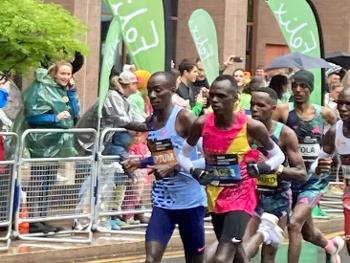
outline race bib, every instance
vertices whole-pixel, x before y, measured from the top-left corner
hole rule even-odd
[[[259,190],[266,190],[266,188],[270,189],[274,189],[278,187],[278,181],[277,177],[278,177],[276,173],[272,173],[274,174],[268,174],[257,177],[257,185]]]
[[[315,138],[305,138],[303,142],[299,144],[299,150],[304,160],[314,160],[318,157],[320,150],[321,149],[319,144]]]
[[[239,181],[241,180],[240,169],[238,162],[238,158],[236,154],[229,154],[225,155],[212,155],[208,157],[207,155],[206,160],[206,169],[209,173],[210,175],[214,177],[218,177],[220,181],[220,179],[225,179],[235,181]]]
[[[155,164],[177,164],[177,162],[172,143],[170,139],[163,139],[165,140],[148,141],[148,145],[152,154],[154,161]]]

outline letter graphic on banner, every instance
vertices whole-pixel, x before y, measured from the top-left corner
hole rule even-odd
[[[114,60],[118,45],[121,41],[121,33],[120,28],[119,21],[115,16],[112,20],[107,33],[106,42],[105,40],[103,59],[100,76],[99,98],[98,113],[98,117],[101,118],[102,116],[102,111],[103,105],[107,95],[109,87],[109,78],[111,70],[114,64]]]
[[[210,85],[219,74],[219,67],[218,52],[217,37],[215,25],[211,17],[208,12],[202,9],[196,9],[191,15],[188,22],[189,29],[191,33],[193,39],[199,56],[204,67],[209,85]]]
[[[297,52],[316,57],[323,57],[324,53],[323,46],[322,32],[316,11],[312,3],[307,0],[270,0],[266,1],[279,25],[280,28],[288,45],[292,52]],[[322,101],[322,88],[324,80],[324,77],[321,69],[312,69],[315,79],[314,86],[314,90],[311,95],[311,102],[321,105]]]
[[[164,16],[162,0],[143,1],[117,0],[106,0],[111,8],[113,16],[118,17],[122,34],[130,56],[138,69],[146,70],[152,73],[164,70],[165,64],[165,47]]]

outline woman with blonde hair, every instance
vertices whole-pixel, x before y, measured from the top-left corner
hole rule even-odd
[[[31,128],[73,128],[75,122],[79,116],[79,103],[72,80],[72,66],[69,62],[63,61],[59,61],[50,67],[49,70],[41,68],[36,70],[34,80],[27,89],[23,92],[24,113],[27,124]],[[49,202],[49,192],[57,179],[58,164],[52,164],[48,165],[33,165],[31,171],[31,177],[29,182],[22,182],[24,190],[28,191],[27,196],[27,202],[29,207],[29,211],[33,217],[47,217]],[[27,135],[26,145],[32,159],[33,158],[39,158],[72,157],[78,155],[74,145],[74,135],[67,133],[47,133],[37,134],[31,133]],[[40,232],[46,233],[59,231],[58,229],[49,225],[44,222],[30,223],[29,233]]]

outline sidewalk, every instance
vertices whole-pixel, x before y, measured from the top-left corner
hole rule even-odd
[[[27,242],[16,240],[12,241],[10,251],[2,253],[0,253],[0,258],[2,263],[13,263],[18,262],[27,263],[48,262],[52,263],[67,262],[82,262],[92,260],[114,257],[121,257],[144,254],[144,236],[145,228],[136,228],[128,234],[122,231],[112,235],[95,233],[92,244],[51,243],[51,242]],[[343,230],[343,216],[334,216],[329,220],[315,220],[315,224],[322,232],[326,234]],[[175,232],[166,251],[174,251],[183,249],[179,234]],[[209,222],[206,222],[206,240],[208,244],[215,240],[215,236],[213,231]]]

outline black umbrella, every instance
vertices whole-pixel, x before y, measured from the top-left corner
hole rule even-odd
[[[296,53],[291,53],[286,55],[275,58],[266,68],[267,69],[280,68],[296,68],[301,69],[322,68],[329,68],[331,67],[327,61],[321,58],[305,55],[298,52],[294,52]]]
[[[333,51],[335,52],[330,52],[326,53],[325,58],[328,61],[338,65],[347,70],[349,70],[350,68],[350,53],[343,52],[337,51]]]

